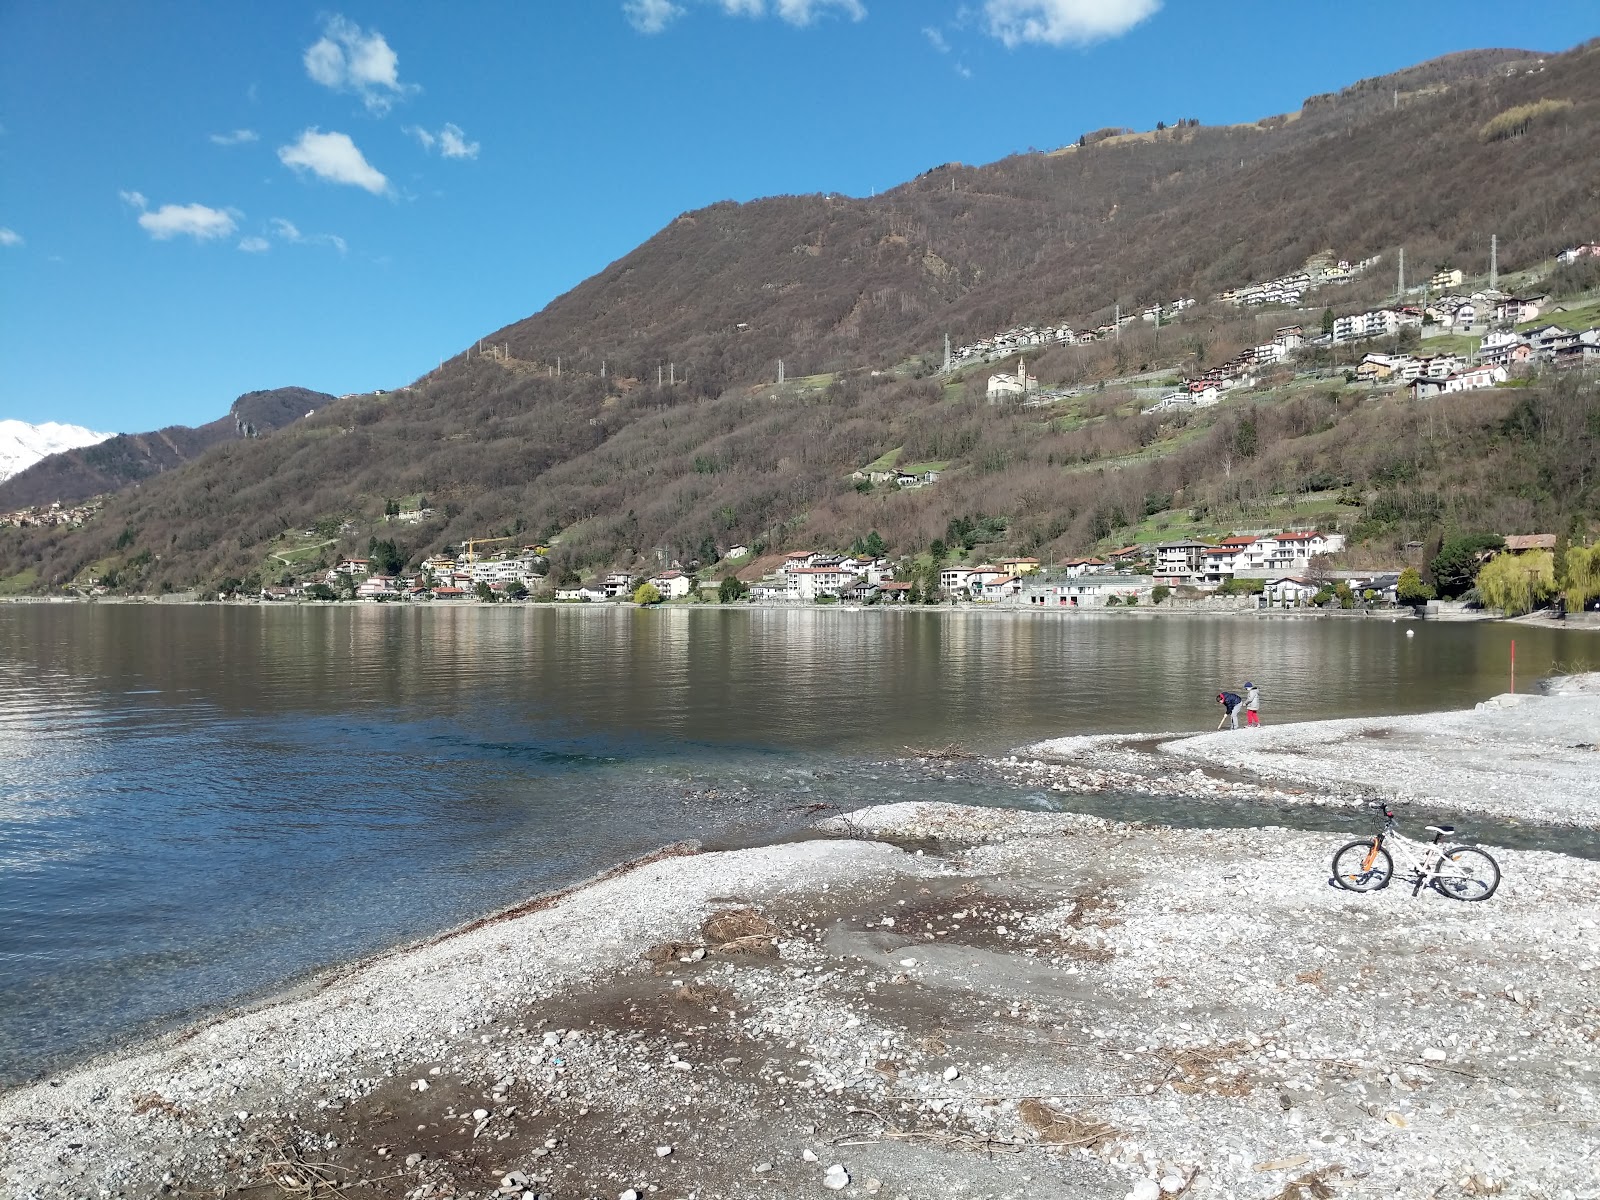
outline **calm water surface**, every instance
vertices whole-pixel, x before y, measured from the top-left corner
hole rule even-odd
[[[1600,656],[1595,635],[1488,625],[1404,625],[1375,622],[858,611],[0,605],[0,1082],[16,1080],[219,1004],[263,993],[309,971],[432,932],[679,838],[740,839],[796,828],[805,803],[857,804],[919,798],[1039,806],[1063,800],[969,779],[937,780],[902,759],[905,747],[955,743],[990,752],[1069,732],[1209,729],[1219,686],[1257,682],[1269,721],[1413,711],[1469,704],[1505,688],[1510,638],[1516,637],[1520,679]],[[1147,800],[1128,800],[1130,814],[1162,816]],[[1116,797],[1092,802],[1096,811],[1118,811]]]

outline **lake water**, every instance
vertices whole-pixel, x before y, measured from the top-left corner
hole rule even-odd
[[[1512,637],[1524,686],[1553,665],[1600,660],[1596,636],[1524,627],[1100,615],[749,609],[161,606],[0,604],[0,1083],[15,1081],[218,1005],[266,993],[319,968],[425,935],[684,837],[723,842],[778,835],[808,821],[802,806],[935,799],[1036,806],[1063,800],[973,778],[937,779],[904,751],[954,742],[987,753],[1070,732],[1200,730],[1216,725],[1215,691],[1255,680],[1268,722],[1465,706],[1505,688]],[[1159,803],[1129,799],[1129,813],[1160,816]],[[1114,796],[1085,803],[1100,812],[1119,810]]]

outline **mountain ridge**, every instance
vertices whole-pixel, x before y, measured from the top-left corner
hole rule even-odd
[[[233,402],[227,415],[197,427],[175,425],[144,433],[99,435],[95,442],[63,448],[42,457],[9,476],[0,476],[0,512],[53,503],[72,504],[100,495],[114,493],[195,459],[218,444],[238,438],[252,438],[277,430],[336,398],[331,395],[295,387],[246,392]]]
[[[92,445],[114,436],[110,433],[100,433],[81,426],[51,422],[32,424],[14,419],[0,419],[0,484],[52,454]]]
[[[1089,327],[1146,305],[1271,277],[1330,247],[1351,260],[1406,247],[1412,263],[1486,267],[1489,233],[1499,232],[1502,268],[1529,267],[1593,233],[1584,224],[1600,204],[1600,180],[1573,165],[1600,160],[1600,78],[1593,43],[1558,56],[1499,51],[1453,64],[1423,64],[1304,109],[1296,120],[1221,129],[1186,125],[1140,141],[1008,158],[982,167],[940,166],[874,199],[792,195],[684,212],[629,254],[395,394],[342,398],[269,438],[226,444],[109,502],[100,520],[68,535],[0,543],[0,571],[36,570],[41,586],[59,585],[122,554],[121,543],[161,554],[139,585],[187,586],[257,567],[281,533],[334,519],[354,527],[335,552],[361,553],[395,497],[428,495],[434,516],[397,534],[412,557],[485,532],[562,537],[559,570],[651,559],[658,550],[686,561],[719,544],[848,540],[876,527],[902,552],[925,548],[954,517],[985,513],[1010,522],[1009,548],[1049,554],[1085,548],[1160,498],[1238,505],[1324,475],[1368,499],[1395,490],[1385,440],[1438,450],[1407,409],[1363,408],[1336,378],[1321,400],[1254,397],[1248,419],[1299,450],[1265,453],[1220,479],[1210,473],[1244,414],[1230,406],[1186,427],[1141,413],[1133,392],[1094,393],[1101,383],[1147,366],[1178,374],[1270,339],[1272,326],[1321,314],[1254,311],[1203,302],[1176,325],[1029,357],[1039,378],[1090,390],[1055,414],[987,406],[979,374],[934,380],[942,335],[982,336],[1019,323],[1063,317]],[[1592,488],[1564,498],[1541,486],[1473,498],[1465,476],[1434,460],[1412,472],[1438,490],[1411,525],[1457,521],[1475,512],[1508,522],[1555,519],[1592,507]],[[953,464],[940,484],[911,493],[858,492],[848,473],[898,448],[906,461]],[[1569,104],[1524,136],[1492,141],[1481,133],[1497,115],[1552,95]],[[1518,397],[1499,396],[1466,405],[1482,420],[1485,457]],[[1373,273],[1326,301],[1354,307],[1393,294],[1392,278]],[[1401,76],[1422,86],[1397,102],[1393,83]],[[1324,427],[1344,427],[1349,453],[1327,439]],[[1392,527],[1396,549],[1416,530]]]

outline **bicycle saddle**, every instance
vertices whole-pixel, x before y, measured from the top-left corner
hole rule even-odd
[[[1431,825],[1426,827],[1428,832],[1435,832],[1447,836],[1455,833],[1455,827],[1452,825],[1445,825],[1435,826]]]

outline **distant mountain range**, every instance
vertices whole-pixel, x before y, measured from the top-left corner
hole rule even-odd
[[[106,435],[73,426],[49,424],[34,427],[15,421],[0,422],[0,512],[56,502],[71,503],[117,491],[192,460],[213,447],[229,441],[259,437],[305,417],[336,398],[331,395],[295,386],[247,393],[234,401],[227,415],[199,427],[173,426],[147,433]],[[17,441],[16,465],[10,465],[13,432]],[[26,432],[38,430],[46,436],[27,440]]]
[[[104,442],[115,434],[98,432],[79,426],[50,422],[31,424],[12,419],[0,420],[0,482],[7,480],[48,456]]]

